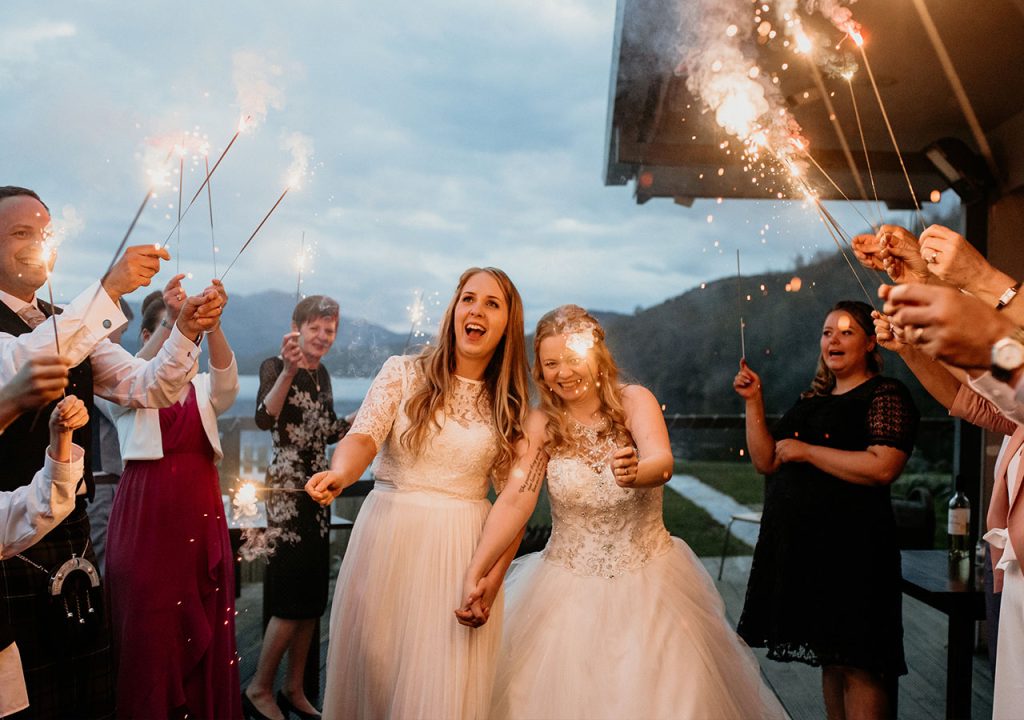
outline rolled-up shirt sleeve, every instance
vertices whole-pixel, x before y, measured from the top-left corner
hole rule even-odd
[[[1007,418],[1018,424],[1024,424],[1024,404],[1021,400],[1021,388],[1012,388],[1007,384],[992,377],[990,373],[986,372],[978,377],[968,379],[968,384],[971,389],[989,400],[998,408],[999,412]]]
[[[76,497],[76,487],[84,472],[84,449],[73,444],[70,462],[57,462],[47,452],[42,470],[36,473],[31,483],[13,491],[0,493],[0,559],[6,559],[23,551],[42,538],[68,515],[74,509]]]

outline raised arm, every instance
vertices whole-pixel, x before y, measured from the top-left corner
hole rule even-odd
[[[283,336],[280,358],[275,364],[275,374],[273,378],[266,376],[262,367],[260,375],[261,380],[256,419],[258,426],[262,429],[270,429],[283,407],[292,383],[299,369],[302,356],[298,343],[298,332],[290,332]]]
[[[765,475],[774,473],[781,463],[776,457],[775,452],[776,443],[768,428],[764,406],[762,387],[760,377],[746,364],[745,360],[741,360],[739,371],[735,377],[733,386],[738,395],[745,400],[745,419],[746,441],[753,466],[758,473]]]

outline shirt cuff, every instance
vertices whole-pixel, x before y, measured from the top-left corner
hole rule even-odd
[[[95,330],[97,335],[102,338],[126,324],[128,320],[122,311],[119,304],[114,302],[103,287],[101,281],[96,281],[74,299],[68,306],[68,310],[81,312],[83,324]]]
[[[173,358],[181,360],[188,360],[193,363],[197,362],[201,351],[201,346],[197,344],[185,336],[181,332],[175,323],[169,336],[162,347],[172,354]]]

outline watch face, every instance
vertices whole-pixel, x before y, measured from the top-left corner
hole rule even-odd
[[[993,364],[997,367],[1009,371],[1015,370],[1024,364],[1024,346],[1014,340],[1007,337],[995,344],[993,351]]]

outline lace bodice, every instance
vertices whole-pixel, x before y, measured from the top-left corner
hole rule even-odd
[[[569,446],[560,448],[553,453],[547,467],[548,483],[553,524],[551,537],[543,553],[546,560],[559,564],[580,575],[611,577],[642,567],[652,558],[670,550],[671,538],[663,523],[663,488],[627,489],[617,486],[609,463],[616,446],[614,437],[599,438],[598,431],[572,422]]]
[[[400,490],[426,491],[474,500],[486,498],[492,468],[498,454],[499,440],[490,412],[486,388],[482,382],[457,377],[444,411],[438,418],[441,429],[428,435],[419,453],[401,446],[400,437],[410,426],[404,405],[422,380],[415,358],[408,356],[394,356],[387,360],[369,390],[350,432],[370,435],[379,449],[373,470],[378,481],[390,483]]]

